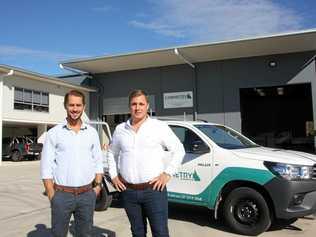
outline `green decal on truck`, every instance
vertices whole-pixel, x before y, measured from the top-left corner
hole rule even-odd
[[[257,183],[263,185],[275,177],[270,171],[266,170],[248,168],[234,167],[230,167],[223,170],[204,190],[204,191],[199,194],[195,195],[180,193],[172,192],[168,192],[168,199],[171,201],[193,204],[203,205],[210,208],[214,208],[216,200],[222,188],[228,183],[232,181],[247,181]],[[192,180],[194,180],[193,177],[196,172],[192,173]],[[200,181],[200,177],[197,175],[198,181]],[[176,174],[183,173],[187,173],[185,172],[180,172]]]
[[[173,177],[181,180],[194,181],[200,181],[200,178],[196,171],[192,172],[194,173],[190,172],[179,172],[173,175]]]

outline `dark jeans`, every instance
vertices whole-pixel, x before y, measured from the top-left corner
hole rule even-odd
[[[92,190],[87,192],[77,195],[60,191],[56,191],[51,201],[51,205],[52,231],[54,237],[66,237],[68,232],[69,224],[72,213],[74,215],[75,229],[75,237],[91,237],[90,233],[92,229],[93,223],[93,217],[96,198],[95,192]]]
[[[167,192],[165,188],[163,191],[155,191],[150,188],[143,190],[134,190],[129,188],[122,192],[122,201],[129,220],[131,225],[131,229],[133,237],[145,237],[147,232],[147,220],[148,218],[151,229],[153,237],[169,237],[168,228],[168,207]]]

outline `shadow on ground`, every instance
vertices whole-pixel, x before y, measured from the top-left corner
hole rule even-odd
[[[35,226],[35,230],[30,231],[27,235],[27,237],[53,237],[53,235],[51,233],[51,228],[46,228],[48,227],[44,224],[38,224],[36,225]],[[116,235],[113,231],[95,226],[93,226],[92,233],[91,237],[116,237]],[[72,236],[75,236],[74,220],[70,222],[69,232],[70,232]]]
[[[179,220],[181,221],[190,222],[196,224],[200,226],[205,226],[229,233],[234,233],[229,227],[225,225],[221,219],[217,220],[214,217],[214,212],[206,208],[196,206],[184,205],[186,204],[169,203],[169,219]],[[278,220],[273,223],[269,229],[268,232],[272,231],[276,231],[280,230],[285,229],[293,231],[304,231],[295,225],[297,218],[293,218],[289,220]],[[314,218],[310,217],[303,217],[306,219],[314,220]]]
[[[224,221],[220,217],[217,221],[214,217],[214,211],[208,209],[204,207],[194,206],[176,203],[169,203],[169,219],[180,220],[180,221],[189,222],[196,224],[200,226],[204,226],[212,228],[229,233],[234,233],[229,227],[225,225]],[[273,222],[271,226],[268,230],[268,232],[274,231],[278,231],[284,229],[290,230],[294,232],[299,232],[304,231],[295,225],[297,218],[293,218],[289,220],[278,220]],[[114,198],[110,208],[123,208],[122,204],[119,198]],[[309,216],[303,217],[303,219],[310,220],[315,220],[316,216]]]
[[[46,228],[48,227],[44,224],[36,224],[35,226],[35,230],[30,231],[27,235],[27,237],[52,237],[51,230],[50,228]]]
[[[299,219],[297,218],[291,218],[293,219],[285,220],[277,220],[273,222],[269,230],[267,231],[274,231],[284,229],[296,231],[302,231],[302,229],[295,226],[295,222]]]
[[[214,217],[214,212],[206,208],[197,206],[193,206],[182,204],[173,203],[169,203],[169,219],[179,220],[181,221],[190,222],[196,224],[200,226],[205,226],[226,232],[230,233],[234,233],[233,232],[229,230],[221,220],[216,220]]]

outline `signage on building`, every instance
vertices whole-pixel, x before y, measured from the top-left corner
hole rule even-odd
[[[193,107],[193,92],[191,91],[185,91],[183,92],[164,93],[163,94],[164,104],[164,108],[167,109],[172,108],[176,108]]]

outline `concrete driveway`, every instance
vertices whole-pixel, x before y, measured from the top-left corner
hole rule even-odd
[[[43,189],[39,174],[39,161],[11,162],[3,162],[0,168],[0,228],[2,237],[50,237],[50,210],[49,203],[46,197],[42,195]],[[186,237],[197,236],[201,237],[232,236],[240,236],[230,232],[221,222],[215,221],[212,217],[211,212],[207,209],[175,204],[171,204],[169,212],[169,226],[171,236],[180,237]],[[111,208],[104,212],[95,212],[94,237],[124,237],[131,236],[128,221],[124,211],[118,202],[114,202]],[[299,219],[295,222],[289,225],[279,225],[260,236],[266,237],[298,236],[310,237],[315,236],[316,228],[316,221],[311,216]],[[71,222],[69,236],[73,236],[73,223]]]

